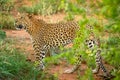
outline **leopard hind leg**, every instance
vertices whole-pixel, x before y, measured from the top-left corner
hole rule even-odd
[[[111,76],[110,72],[109,74],[102,62],[102,58],[100,54],[101,54],[101,50],[97,50],[95,58],[96,58],[96,68],[92,71],[95,75],[96,74],[98,73],[100,69],[102,70],[104,74],[103,77],[108,78],[112,77]]]
[[[64,73],[69,73],[67,74],[75,72],[80,66],[81,65],[82,57],[81,55],[77,55],[76,58],[77,58],[75,64],[72,68],[65,70]],[[79,57],[78,58],[78,56],[79,56]]]

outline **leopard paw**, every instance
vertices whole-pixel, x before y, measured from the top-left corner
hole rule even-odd
[[[74,70],[72,69],[68,69],[63,72],[69,74],[74,72]]]
[[[97,74],[98,72],[97,68],[96,70],[95,68],[93,71],[92,69],[92,73]]]

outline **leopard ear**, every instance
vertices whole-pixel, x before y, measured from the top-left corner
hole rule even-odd
[[[33,17],[33,14],[28,14],[28,17],[31,18]]]
[[[16,16],[15,17],[15,18],[19,18],[24,15],[18,12]]]

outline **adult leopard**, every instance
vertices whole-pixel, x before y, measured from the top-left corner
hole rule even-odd
[[[26,16],[21,16],[17,18],[16,17],[16,21],[15,24],[17,29],[25,29],[30,35],[32,39],[33,46],[36,56],[36,61],[41,69],[44,69],[43,60],[43,59],[48,51],[51,49],[55,49],[61,47],[59,46],[64,46],[72,42],[74,39],[76,35],[77,30],[79,30],[79,26],[77,22],[73,21],[70,21],[66,23],[58,23],[50,24],[52,23],[47,23],[44,21],[40,19],[37,19],[31,15],[24,15]]]
[[[47,23],[44,21],[43,20],[34,18],[32,15],[28,15],[26,16],[22,16],[16,19],[16,27],[17,29],[21,29],[23,28],[31,35],[33,46],[36,56],[36,61],[38,65],[38,66],[40,69],[44,69],[43,61],[43,57],[44,59],[46,54],[50,49],[55,49],[61,47],[59,46],[64,46],[70,43],[74,40],[76,36],[76,32],[80,29],[78,23],[74,21],[69,21],[65,23],[57,23],[51,24],[53,23]],[[101,57],[100,55],[101,51],[99,50],[97,50],[96,55],[96,65],[97,65],[95,70],[93,70],[93,73],[97,73],[99,71],[100,67],[107,76],[108,74],[108,73],[104,67],[101,61]],[[75,71],[79,66],[81,61],[81,56],[75,56],[78,57],[75,65],[73,68],[65,71],[67,73],[71,73]],[[94,45],[99,45],[97,44],[96,44],[96,40],[94,40],[88,39],[90,40],[86,40],[86,44],[87,44],[89,48],[94,48]]]

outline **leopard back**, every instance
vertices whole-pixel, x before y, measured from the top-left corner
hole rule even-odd
[[[39,43],[43,43],[43,46],[56,47],[58,47],[62,45],[65,45],[72,42],[75,37],[76,31],[77,31],[79,27],[77,23],[78,22],[72,21],[70,21],[66,23],[60,22],[62,23],[58,23],[50,24],[52,23],[47,23],[44,21],[40,19],[36,19],[35,17],[31,16],[24,16],[26,17],[21,17],[16,20],[16,22],[17,28],[21,28],[21,27],[25,29],[31,36],[33,40]]]

